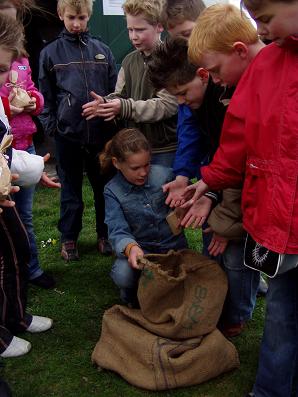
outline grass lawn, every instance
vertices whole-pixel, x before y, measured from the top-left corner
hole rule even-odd
[[[80,261],[67,264],[60,258],[58,242],[40,249],[40,259],[43,268],[52,272],[57,280],[57,289],[46,291],[30,286],[29,293],[28,312],[35,314],[48,316],[54,318],[54,328],[43,334],[24,334],[23,337],[32,343],[32,349],[30,353],[22,357],[4,360],[2,375],[11,386],[14,397],[123,397],[161,396],[180,397],[241,397],[252,388],[256,371],[259,345],[263,326],[264,300],[260,298],[253,318],[243,335],[233,339],[239,352],[241,363],[240,369],[219,377],[204,384],[187,388],[161,392],[150,392],[135,388],[124,381],[121,377],[109,371],[99,371],[91,365],[91,353],[99,337],[102,315],[106,309],[119,302],[118,292],[109,277],[111,258],[100,257],[95,248],[96,237],[92,196],[89,186],[85,185],[84,190],[85,204],[84,223],[79,242]],[[39,187],[35,197],[34,221],[38,244],[41,247],[41,240],[59,239],[56,227],[58,215],[59,192]],[[192,248],[200,250],[199,234],[192,231],[187,234]]]

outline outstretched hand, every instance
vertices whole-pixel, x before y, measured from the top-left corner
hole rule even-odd
[[[108,101],[105,103],[99,105],[97,113],[99,117],[103,117],[105,121],[110,121],[114,119],[120,112],[121,108],[121,100],[116,98]]]
[[[91,91],[90,94],[93,99],[94,97],[94,100],[83,105],[82,107],[83,111],[82,112],[82,116],[86,118],[86,120],[89,120],[95,117],[99,117],[100,116],[99,113],[98,114],[100,104],[104,104],[104,100],[103,97],[97,94],[93,91]]]
[[[187,177],[181,176],[177,176],[176,179],[162,186],[163,192],[167,193],[167,197],[165,201],[165,204],[170,206],[170,208],[178,207],[181,203],[183,196],[182,198],[183,193],[188,185],[189,180]]]
[[[212,201],[209,197],[204,196],[195,201],[194,203],[188,210],[181,222],[181,226],[186,227],[198,228],[202,226],[206,220],[210,212],[212,205]]]
[[[181,207],[183,208],[187,208],[191,206],[210,189],[208,186],[202,179],[197,182],[193,184],[186,187],[182,196],[183,197]]]
[[[57,177],[49,177],[47,173],[45,172],[43,172],[41,177],[40,182],[43,186],[50,188],[61,188],[61,185],[58,181],[57,183],[58,179]],[[44,157],[43,155],[44,163],[45,163],[49,160],[50,156],[50,155],[48,152]]]
[[[208,247],[208,251],[211,256],[216,256],[220,254],[223,254],[228,244],[229,240],[227,238],[217,235],[219,234],[214,233],[211,227],[210,227],[206,229],[205,228],[204,233],[208,233],[213,232],[212,238],[210,243]]]

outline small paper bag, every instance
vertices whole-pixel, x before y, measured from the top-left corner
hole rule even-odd
[[[27,91],[25,90],[21,87],[22,83],[17,83],[18,77],[18,72],[13,70],[12,70],[9,75],[10,83],[8,83],[11,88],[12,86],[12,91],[16,94],[14,98],[12,99],[10,103],[14,106],[18,108],[22,108],[27,106],[30,104],[31,98]]]
[[[13,138],[13,136],[9,134],[4,135],[4,136],[0,145],[0,200],[4,200],[10,192],[11,184],[11,173],[9,168],[8,165],[7,159],[6,159],[4,154],[6,149],[11,145]]]

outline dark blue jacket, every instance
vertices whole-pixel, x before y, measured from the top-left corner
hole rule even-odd
[[[227,104],[233,93],[234,89],[230,88],[226,89],[214,84],[210,78],[202,105],[197,110],[192,110],[186,105],[180,105],[178,112],[178,123],[177,127],[178,145],[173,170],[176,176],[181,175],[191,178],[197,177],[200,178],[200,170],[201,166],[209,164],[212,159],[215,152],[219,145],[221,130],[227,107]]]
[[[181,175],[189,178],[190,179],[195,178],[201,179],[200,166],[208,164],[208,156],[206,152],[206,144],[204,136],[200,130],[199,123],[192,111],[187,105],[181,104],[178,108],[177,135],[178,145],[173,166],[173,171],[176,176]]]
[[[82,105],[92,100],[89,91],[94,91],[99,95],[104,96],[114,91],[117,75],[115,60],[109,48],[99,39],[91,36],[87,31],[78,35],[69,33],[65,28],[57,39],[47,45],[42,51],[40,56],[39,88],[44,96],[45,102],[44,110],[40,118],[46,132],[50,134],[56,133],[74,142],[85,144],[96,144],[108,140],[109,134],[113,128],[113,123],[106,122],[101,118],[97,118],[87,121],[82,116]]]

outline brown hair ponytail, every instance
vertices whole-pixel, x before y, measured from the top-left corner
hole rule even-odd
[[[105,148],[99,155],[99,159],[101,167],[103,173],[108,173],[113,166],[112,161],[112,157],[114,157],[120,162],[124,162],[130,154],[134,154],[142,151],[151,152],[151,148],[149,143],[145,136],[136,128],[127,128],[119,131],[111,140],[106,143]]]

